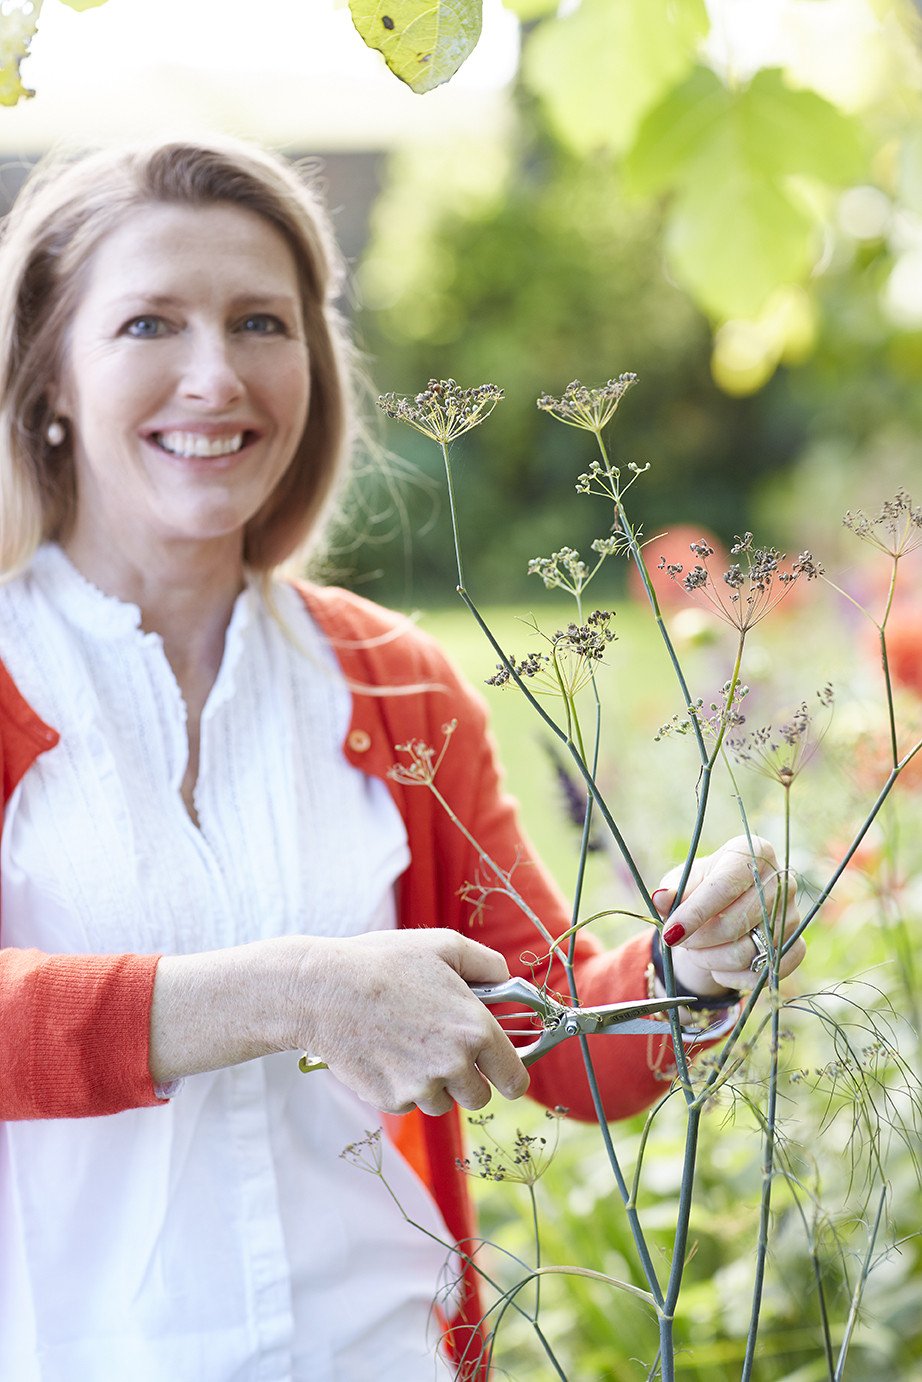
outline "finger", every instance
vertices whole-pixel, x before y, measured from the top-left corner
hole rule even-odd
[[[454,966],[458,974],[468,983],[499,983],[510,977],[508,966],[503,956],[497,951],[467,937],[454,935],[453,939],[457,943],[454,959]]]
[[[674,903],[676,894],[674,887],[661,884],[659,888],[651,894],[651,899],[657,911],[661,917],[667,917]]]
[[[428,1096],[419,1098],[416,1102],[416,1107],[422,1112],[433,1117],[439,1117],[449,1112],[454,1106],[455,1101],[444,1085],[441,1089],[432,1091]]]
[[[483,1047],[477,1057],[476,1062],[482,1075],[508,1100],[517,1099],[526,1093],[530,1082],[529,1074],[509,1039],[497,1023],[495,1038]]]
[[[754,898],[746,900],[746,907],[752,900],[761,918],[759,891],[754,885],[753,858],[748,852],[744,855],[724,849],[721,853],[721,860],[702,882],[684,898],[671,915],[663,937],[667,944],[674,945],[688,939],[703,926],[741,901],[751,890]],[[756,860],[760,865],[759,875],[763,893],[768,892],[770,902],[774,895],[770,882],[775,872],[774,864]]]
[[[460,1076],[446,1082],[445,1088],[447,1093],[455,1103],[466,1109],[473,1111],[483,1108],[490,1100],[492,1093],[491,1085],[474,1066],[470,1071],[466,1071]]]
[[[696,956],[696,964],[700,964],[709,974],[712,979],[728,988],[751,989],[761,975],[751,968],[755,953],[753,942],[748,936],[732,944],[716,947],[710,951],[700,951]],[[789,976],[801,963],[806,953],[806,943],[799,937],[787,953],[781,957],[778,966],[779,978],[783,979]]]
[[[690,935],[685,946],[689,952],[741,939],[758,927],[764,928],[767,919],[771,919],[774,935],[780,934],[780,918],[784,916],[784,933],[794,929],[800,921],[795,902],[796,882],[789,878],[786,900],[782,893],[781,880],[767,871],[760,875],[758,887],[755,883],[732,904],[706,922],[695,932]]]

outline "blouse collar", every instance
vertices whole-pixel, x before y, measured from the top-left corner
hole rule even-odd
[[[37,550],[30,570],[44,594],[69,623],[97,639],[122,640],[138,636],[160,638],[142,631],[142,611],[137,604],[104,593],[78,570],[57,543],[46,543]],[[258,581],[247,572],[245,587],[235,602],[227,634],[225,661],[236,664],[245,632],[251,623],[259,600]]]

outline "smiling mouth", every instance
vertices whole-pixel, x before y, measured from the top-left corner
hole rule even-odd
[[[195,433],[175,431],[152,434],[151,440],[163,450],[174,456],[182,458],[210,458],[228,456],[240,451],[245,441],[253,437],[251,433],[239,432],[222,437],[213,437]]]

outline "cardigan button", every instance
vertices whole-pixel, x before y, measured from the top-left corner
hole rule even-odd
[[[348,734],[347,741],[347,745],[349,749],[356,753],[365,753],[371,746],[371,737],[369,733],[362,729],[354,729]]]

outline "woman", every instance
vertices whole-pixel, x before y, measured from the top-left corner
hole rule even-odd
[[[446,1241],[471,1236],[455,1107],[481,1108],[493,1087],[515,1099],[530,1083],[513,1047],[467,984],[503,979],[535,936],[507,897],[493,901],[474,940],[458,888],[478,867],[467,843],[427,791],[386,779],[398,743],[439,740],[447,719],[459,724],[440,771],[439,788],[493,858],[513,863],[522,893],[552,929],[568,924],[563,901],[525,852],[511,804],[501,796],[481,706],[429,641],[403,621],[347,593],[287,583],[276,568],[320,541],[351,440],[348,350],[334,307],[339,264],[316,200],[279,161],[247,147],[219,142],[109,151],[41,171],[13,209],[0,254],[2,370],[0,561],[0,750],[4,809],[0,847],[0,1118],[0,1376],[22,1382],[86,1379],[419,1379],[452,1372],[426,1334]],[[716,998],[748,977],[758,910],[746,850],[733,843],[699,865],[668,932],[682,989]],[[646,933],[609,956],[581,937],[576,960],[582,1001],[611,1001],[648,992],[651,941]],[[646,1105],[663,1086],[645,1038],[624,1038],[595,1053],[611,1116]],[[592,1115],[578,1052],[570,1042],[534,1067],[532,1093]],[[379,1119],[397,1113],[386,1167],[401,1206],[338,1156]],[[456,1351],[471,1342],[458,1321],[479,1318],[468,1280],[446,1301]],[[319,1053],[330,1071],[301,1078],[292,1051]],[[776,862],[760,844],[766,881]]]

